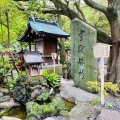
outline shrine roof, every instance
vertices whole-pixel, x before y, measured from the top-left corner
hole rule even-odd
[[[24,57],[25,63],[30,64],[36,64],[43,63],[45,61],[41,58],[43,57],[39,54],[40,53],[35,51],[31,51],[29,52],[25,52]]]
[[[32,34],[31,29],[37,34],[44,36],[45,35],[51,36],[59,38],[66,38],[70,36],[70,35],[64,32],[59,26],[56,22],[49,22],[45,20],[41,20],[37,18],[34,18],[30,19],[27,25],[27,26],[26,30],[23,35],[18,38],[17,40],[22,41],[26,41],[23,39],[27,39],[29,37],[30,39],[30,34]]]

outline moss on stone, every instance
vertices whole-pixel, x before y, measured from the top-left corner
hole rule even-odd
[[[32,120],[30,119],[36,116],[34,115],[39,115],[43,118],[45,118],[49,116],[59,115],[60,111],[65,110],[66,110],[65,104],[63,100],[59,97],[55,97],[52,101],[52,102],[47,104],[41,105],[37,104],[39,103],[33,102],[29,102],[26,104],[27,116],[27,120]],[[65,114],[68,112],[64,112],[64,111],[60,114]]]

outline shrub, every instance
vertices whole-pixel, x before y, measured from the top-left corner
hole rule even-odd
[[[96,81],[89,81],[86,83],[88,87],[90,90],[95,90],[93,91],[99,92],[100,90],[100,82]]]
[[[106,93],[109,92],[113,92],[113,93],[117,91],[118,89],[118,88],[117,84],[113,84],[112,82],[105,82],[104,85],[104,93],[108,94]],[[100,91],[100,82],[96,81],[88,81],[87,84],[88,88],[92,90],[96,90],[94,91],[98,92]]]
[[[43,71],[42,74],[47,80],[47,82],[49,86],[50,87],[55,88],[60,86],[60,77],[56,74],[54,73],[50,74],[46,71]]]

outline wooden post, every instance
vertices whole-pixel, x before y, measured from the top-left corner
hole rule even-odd
[[[31,42],[29,42],[29,51],[31,51]],[[35,51],[36,51],[36,50],[35,49]]]
[[[55,59],[53,59],[53,60],[54,72],[55,74]]]
[[[51,53],[53,61],[54,72],[55,74],[55,62],[57,55],[56,53]]]
[[[99,43],[93,46],[94,54],[95,59],[96,58],[100,58],[99,67],[100,71],[101,83],[101,105],[104,105],[104,100],[105,102],[104,97],[104,58],[108,58],[109,56],[110,50],[110,46],[112,45],[102,44],[104,43]]]

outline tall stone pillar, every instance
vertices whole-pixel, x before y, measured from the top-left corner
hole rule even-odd
[[[98,72],[97,61],[94,57],[93,50],[93,45],[95,45],[97,41],[97,33],[96,29],[93,28],[87,24],[77,19],[74,19],[71,23],[71,73],[76,87],[78,87],[88,91],[90,91],[86,85],[87,81],[95,81],[97,80]]]

